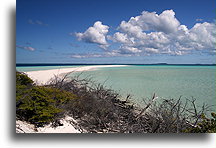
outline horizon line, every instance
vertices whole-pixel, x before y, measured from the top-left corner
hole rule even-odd
[[[216,66],[216,64],[211,63],[213,64],[211,64],[207,63],[209,64],[198,63],[194,64],[188,63],[184,64],[186,63],[183,64],[183,63],[176,64],[172,63],[174,64],[166,63],[147,63],[149,64],[145,63],[135,63],[133,64],[129,63],[131,64],[127,63],[101,63],[103,64],[99,63],[16,63],[16,66],[44,66],[42,65],[47,66],[51,66],[66,65],[174,65],[178,66],[176,65],[183,66]]]

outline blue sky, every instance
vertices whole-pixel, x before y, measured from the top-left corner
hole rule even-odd
[[[183,0],[179,1],[167,0],[110,0],[44,0],[17,0],[16,16],[16,62],[19,63],[125,63],[138,64],[153,63],[215,63],[216,46],[215,11],[215,1],[193,0]]]

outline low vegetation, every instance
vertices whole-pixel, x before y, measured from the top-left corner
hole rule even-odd
[[[33,84],[33,81],[24,74],[17,72],[16,77],[17,75],[16,88],[16,113],[17,117],[23,120],[29,121],[29,122],[34,124],[37,126],[41,126],[48,123],[55,121],[58,118],[63,117],[64,111],[63,105],[67,104],[73,100],[77,99],[76,95],[72,94],[72,93],[47,86],[37,86]]]
[[[208,118],[204,115],[206,114],[201,114],[201,120],[195,127],[186,129],[185,131],[184,129],[184,132],[189,133],[216,133],[216,114],[212,112],[211,114],[211,118]]]
[[[215,119],[215,113],[212,113],[212,119],[206,117],[207,111],[209,111],[209,106],[203,105],[199,111],[196,106],[195,100],[189,100],[182,102],[180,97],[178,100],[170,99],[157,102],[156,94],[148,101],[146,101],[146,107],[137,107],[131,100],[131,96],[129,95],[125,98],[123,98],[116,92],[110,89],[105,88],[102,84],[96,84],[89,79],[82,79],[78,77],[75,77],[71,79],[67,79],[67,75],[61,79],[56,77],[56,78],[50,81],[49,85],[40,86],[35,85],[34,82],[23,73],[17,72],[16,75],[16,114],[18,119],[27,121],[34,124],[37,126],[43,126],[51,122],[55,126],[60,125],[59,120],[66,115],[72,116],[77,121],[77,125],[81,129],[81,132],[97,133],[101,132],[106,133],[180,133],[185,132],[194,133],[216,132]]]

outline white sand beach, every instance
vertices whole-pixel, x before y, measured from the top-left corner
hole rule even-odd
[[[79,131],[77,126],[75,129],[75,125],[71,124],[71,122],[76,123],[76,122],[72,117],[66,116],[65,118],[60,121],[63,125],[63,126],[52,127],[52,125],[50,124],[43,127],[39,127],[37,128],[32,124],[28,123],[24,121],[17,120],[16,123],[16,133],[81,133],[80,129]]]
[[[56,76],[61,77],[70,72],[78,72],[85,71],[96,70],[97,68],[114,67],[119,67],[128,66],[126,65],[97,65],[95,66],[86,66],[69,68],[57,69],[45,70],[35,71],[25,72],[27,75],[39,85],[43,85],[47,83],[48,81]]]
[[[82,133],[77,129],[76,129],[74,125],[71,124],[71,121],[76,122],[72,117],[66,116],[65,118],[61,120],[61,122],[63,125],[64,126],[59,126],[55,127],[55,128],[51,126],[51,124],[44,127],[37,128],[37,132],[40,133]]]

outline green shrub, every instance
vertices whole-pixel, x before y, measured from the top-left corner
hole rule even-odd
[[[203,113],[201,116],[201,120],[197,125],[196,127],[190,128],[185,130],[184,132],[189,133],[216,133],[216,115],[215,113],[211,113],[212,118],[211,116],[211,118],[207,118]]]
[[[26,75],[18,73],[17,79],[16,92],[16,113],[18,118],[28,121],[39,126],[49,123],[53,121],[57,118],[57,115],[61,113],[62,114],[65,112],[64,107],[68,102],[72,101],[77,98],[76,97],[75,95],[69,92],[68,92],[54,88],[43,86],[33,86],[33,81],[26,76]]]
[[[30,79],[26,74],[18,72],[16,72],[16,85],[33,85],[33,80]]]

